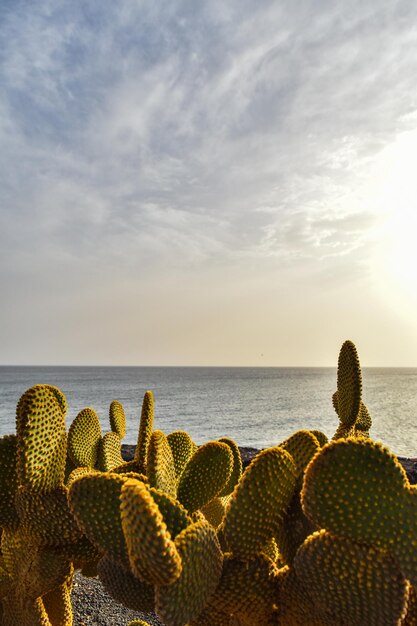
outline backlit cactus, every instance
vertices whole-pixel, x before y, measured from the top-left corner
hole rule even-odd
[[[117,434],[121,440],[125,437],[126,433],[126,419],[124,409],[122,404],[118,400],[113,400],[110,405],[109,412],[109,416],[110,426],[111,430]]]
[[[148,390],[145,394],[143,399],[140,422],[139,428],[138,439],[136,447],[134,460],[137,462],[141,472],[146,473],[147,458],[150,441],[153,429],[154,417],[154,402],[153,393]]]
[[[228,437],[197,447],[184,430],[168,434],[153,429],[154,409],[152,392],[145,392],[134,460],[125,463],[121,455],[121,439],[125,433],[124,407],[116,400],[110,406],[111,432],[102,437],[98,417],[91,408],[80,411],[66,436],[64,418],[67,400],[55,386],[37,385],[26,392],[17,405],[17,434],[0,438],[0,626],[72,626],[70,597],[74,568],[89,576],[98,575],[109,595],[133,610],[156,613],[169,626],[417,626],[417,487],[411,486],[395,455],[369,438],[370,415],[361,398],[362,386],[360,366],[355,346],[347,340],[339,353],[337,389],[332,401],[341,423],[332,442],[320,430],[300,430],[277,446],[261,451],[243,473],[239,447]],[[134,620],[130,626],[146,624],[141,620]]]
[[[263,545],[275,535],[279,529],[295,489],[297,476],[297,470],[294,462],[290,454],[280,447],[266,449],[258,454],[243,474],[233,493],[230,498],[221,528],[227,547],[237,558],[249,559],[260,551]]]
[[[397,563],[387,551],[353,542],[345,537],[337,537],[324,529],[311,535],[299,549],[294,561],[294,566],[297,577],[312,600],[318,614],[323,621],[329,624],[361,624],[368,626],[396,626],[405,615],[408,596],[408,588],[406,580],[399,570]]]
[[[27,391],[18,402],[16,420],[17,434],[0,439],[1,460],[0,465],[0,493],[2,497],[0,582],[1,612],[1,626],[27,625],[34,626],[72,626],[72,613],[70,599],[73,571],[73,551],[82,539],[82,534],[70,512],[67,500],[67,489],[64,484],[67,449],[67,438],[64,421],[66,406],[65,396],[56,388],[48,385],[37,385]]]
[[[221,442],[213,441],[205,444],[198,449],[187,464],[180,478],[177,491],[177,498],[185,507],[190,512],[196,511],[216,497],[224,490],[230,479],[234,464],[234,458],[231,448],[228,444]]]
[[[401,572],[413,585],[417,585],[417,505],[416,488],[410,485],[404,470],[394,455],[381,445],[370,440],[351,439],[339,440],[326,445],[313,459],[307,469],[302,494],[302,506],[307,517],[318,527],[361,543],[387,550],[397,560]]]
[[[92,408],[88,407],[79,412],[70,427],[68,434],[68,455],[74,467],[89,467],[93,468],[97,462],[98,455],[101,437],[101,429],[99,419],[95,411]]]

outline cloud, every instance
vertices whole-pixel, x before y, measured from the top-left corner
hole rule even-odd
[[[415,87],[414,2],[329,2],[210,2],[197,6],[188,0],[152,3],[130,0],[122,3],[43,0],[36,2],[3,3],[0,40],[3,93],[0,100],[0,255],[2,284],[26,286],[43,272],[52,291],[60,275],[70,277],[71,293],[104,277],[115,281],[159,276],[161,271],[187,276],[210,267],[242,272],[242,278],[253,272],[293,272],[301,283],[307,275],[313,282],[365,281],[381,214],[366,194],[373,162],[382,149],[415,125]]]

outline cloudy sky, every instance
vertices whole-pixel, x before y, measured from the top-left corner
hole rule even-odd
[[[356,342],[363,365],[417,366],[417,53],[417,18],[415,0],[305,0],[149,1],[142,0],[1,0],[0,13],[0,364],[219,365],[335,365],[340,345],[347,337]]]

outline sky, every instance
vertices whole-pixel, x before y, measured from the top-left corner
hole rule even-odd
[[[354,340],[363,366],[417,366],[417,54],[417,21],[415,0],[305,0],[149,1],[141,0],[1,0],[0,11],[0,364],[120,365],[335,366],[342,341]]]

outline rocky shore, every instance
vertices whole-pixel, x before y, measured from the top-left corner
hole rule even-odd
[[[154,626],[164,626],[155,615],[145,615],[128,609],[113,600],[105,591],[98,579],[85,578],[76,573],[72,595],[74,618],[73,626],[127,626],[128,622],[134,619],[141,619]],[[417,458],[398,457],[406,472],[411,484],[417,484]],[[247,466],[259,451],[254,448],[240,448],[244,466]],[[136,446],[128,445],[123,445],[122,453],[125,460],[131,460]]]

